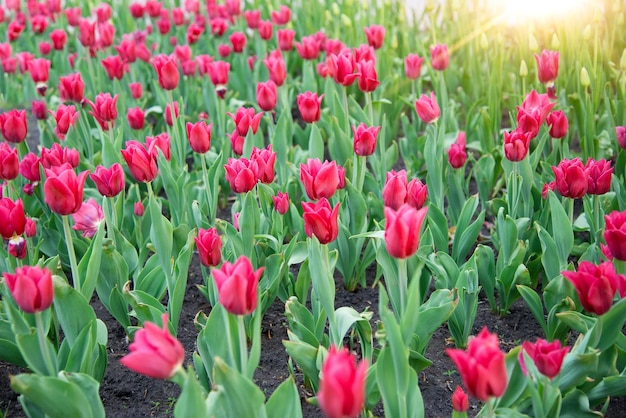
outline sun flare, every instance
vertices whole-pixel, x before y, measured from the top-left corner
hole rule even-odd
[[[545,20],[550,19],[564,19],[574,13],[580,13],[586,10],[590,10],[595,0],[526,0],[522,1],[518,0],[497,0],[492,3],[501,11],[503,20],[512,24],[522,24],[529,21]]]

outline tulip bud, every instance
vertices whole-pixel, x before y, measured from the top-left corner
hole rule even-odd
[[[531,32],[529,35],[528,45],[530,50],[533,51],[533,52],[538,50],[539,48],[538,43],[535,37]]]
[[[453,394],[451,399],[452,403],[453,410],[457,412],[467,412],[469,406],[469,402],[468,395],[462,390],[460,386],[457,387]]]
[[[354,418],[358,416],[363,408],[365,401],[365,385],[368,366],[366,361],[362,361],[357,365],[356,357],[344,348],[338,349],[332,345],[323,364],[319,391],[317,395],[321,409],[328,418]]]
[[[331,6],[331,10],[334,16],[339,16],[341,12],[339,7],[337,3],[333,2]]]
[[[200,261],[205,267],[217,266],[221,260],[221,256],[222,242],[215,228],[208,229],[199,229],[197,237],[195,237],[195,241]]]
[[[16,268],[14,274],[4,273],[3,277],[10,292],[20,309],[27,313],[33,313],[45,310],[52,304],[53,298],[53,284],[51,272],[46,268],[42,268],[35,266],[26,266]]]
[[[352,22],[350,18],[346,15],[345,14],[341,14],[341,19],[342,25],[346,27],[347,28],[352,27]]]
[[[134,204],[134,215],[139,217],[143,216],[145,210],[144,207],[143,203],[140,201],[139,201]]]
[[[520,66],[519,73],[520,77],[525,78],[528,74],[528,69],[525,60],[522,60]]]
[[[212,272],[219,294],[219,300],[223,307],[230,313],[234,315],[247,315],[253,312],[256,308],[258,301],[257,292],[259,280],[265,268],[261,267],[255,271],[249,259],[244,256],[240,256],[235,263],[225,262],[220,269],[214,269]]]
[[[555,50],[559,50],[560,46],[560,42],[558,37],[556,33],[554,33],[552,37],[551,46],[552,49]]]
[[[585,67],[582,67],[580,73],[580,83],[583,88],[586,88],[590,86],[590,78],[588,72]]]

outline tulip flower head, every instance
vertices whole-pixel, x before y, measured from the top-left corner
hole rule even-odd
[[[597,161],[589,158],[585,166],[585,171],[588,181],[587,193],[593,195],[602,195],[610,191],[613,168],[611,166],[611,162],[604,159],[598,160]]]
[[[415,108],[418,115],[423,122],[429,124],[435,122],[440,118],[441,112],[436,99],[434,92],[431,92],[429,97],[424,94],[415,102]]]
[[[369,156],[373,154],[376,148],[377,136],[381,128],[380,126],[367,127],[363,122],[357,127],[353,126],[352,128],[354,133],[353,148],[356,155],[361,156]]]
[[[555,190],[563,196],[575,199],[580,198],[587,193],[589,181],[588,176],[585,171],[585,168],[579,158],[576,158],[571,160],[563,159],[556,167],[552,167],[555,177]]]
[[[229,158],[228,162],[224,166],[226,179],[229,183],[232,191],[236,193],[245,193],[253,189],[257,183],[258,179],[255,168],[251,161],[245,158],[233,159],[235,158]]]
[[[284,193],[279,191],[276,196],[272,197],[275,209],[278,213],[282,215],[286,214],[290,207],[290,203],[288,193]]]
[[[384,207],[385,221],[385,241],[387,250],[390,255],[395,258],[405,259],[411,256],[416,252],[419,245],[422,224],[427,214],[428,208],[422,208],[418,210],[414,207],[408,204],[403,204],[397,211],[389,207]]]
[[[424,61],[424,58],[419,57],[417,54],[408,54],[404,62],[405,72],[405,76],[410,79],[417,79],[421,74],[421,68]]]
[[[18,236],[21,236],[25,231],[27,221],[22,201],[21,199],[14,201],[7,197],[2,197],[0,200],[0,214],[2,221],[0,224],[0,236],[5,239],[8,240]]]
[[[622,261],[626,261],[626,211],[620,212],[614,211],[605,216],[605,225],[604,238],[612,256],[617,259]]]
[[[506,158],[510,161],[516,162],[521,161],[528,155],[529,148],[531,139],[529,134],[518,129],[516,129],[510,132],[504,132],[504,153]]]
[[[622,149],[626,149],[626,126],[616,126],[615,130],[616,132],[616,137],[618,144]]]
[[[452,403],[453,410],[457,412],[466,412],[469,408],[469,401],[468,396],[459,385],[457,387],[453,394],[451,399]]]
[[[227,115],[231,117],[235,123],[236,130],[240,137],[245,137],[250,129],[254,135],[258,130],[261,118],[262,118],[263,114],[262,112],[256,113],[254,108],[247,108],[241,107],[237,109],[235,115],[227,111]]]
[[[180,78],[177,64],[174,60],[164,55],[158,55],[151,60],[157,74],[159,85],[165,90],[174,90],[177,86]]]
[[[14,109],[7,112],[0,114],[0,130],[6,141],[13,143],[20,143],[24,141],[27,135],[28,131],[26,119],[26,111]]]
[[[559,374],[564,358],[569,351],[571,347],[561,347],[561,343],[558,339],[551,343],[538,337],[535,343],[525,341],[522,346],[518,359],[523,372],[526,376],[527,370],[523,354],[525,351],[534,363],[538,371],[550,379],[552,379]]]
[[[67,106],[63,104],[60,104],[55,112],[50,111],[54,118],[56,122],[56,126],[54,131],[57,136],[60,140],[64,140],[68,132],[70,127],[75,126],[77,122],[80,115],[76,110],[76,108],[72,105]]]
[[[212,124],[207,124],[202,121],[198,121],[200,122],[192,123],[188,122],[186,126],[188,140],[193,151],[197,153],[203,154],[209,151],[211,142],[211,136]]]
[[[325,94],[323,94],[318,97],[317,93],[308,91],[298,95],[297,100],[297,104],[302,118],[304,122],[309,123],[313,123],[319,121],[321,114],[321,102]]]
[[[219,301],[226,310],[232,314],[237,315],[247,315],[253,312],[256,308],[258,300],[257,291],[259,281],[264,269],[263,266],[255,271],[249,259],[244,256],[240,256],[234,263],[224,262],[220,269],[213,269],[212,273],[219,293]]]
[[[442,44],[438,44],[431,47],[431,64],[434,70],[438,71],[442,71],[448,68],[449,62],[449,55],[447,45]]]
[[[93,237],[97,232],[101,223],[104,219],[104,214],[101,206],[92,198],[83,203],[78,211],[72,214],[72,217],[75,223],[73,229],[81,232],[84,237],[89,238]]]
[[[134,340],[129,346],[130,353],[123,357],[120,361],[126,367],[134,371],[152,378],[161,379],[170,379],[181,368],[184,360],[185,353],[184,348],[180,342],[170,332],[168,326],[168,313],[162,314],[162,328],[151,322],[145,322],[144,327],[136,332],[134,336]]]
[[[121,150],[122,155],[128,166],[132,176],[136,181],[143,182],[149,182],[153,180],[158,173],[158,170],[155,157],[151,154],[145,146],[137,141],[131,141],[126,141],[126,148]]]
[[[559,65],[559,52],[547,50],[544,49],[540,55],[535,54],[535,59],[537,63],[537,74],[539,81],[549,87],[553,86],[558,75]]]
[[[365,401],[365,383],[368,366],[366,361],[362,361],[357,364],[356,358],[345,348],[338,349],[334,346],[331,346],[327,356],[323,363],[319,389],[317,396],[319,404],[326,417],[331,418],[357,418],[362,411]]]
[[[195,238],[194,237],[200,261],[205,267],[211,267],[219,265],[221,258],[222,241],[215,228],[204,229],[200,228],[198,234]]]
[[[321,198],[318,202],[314,203],[308,202],[302,202],[305,233],[309,237],[315,236],[321,244],[327,244],[333,241],[337,238],[339,229],[338,226],[339,204],[338,202],[333,209],[326,198]]]
[[[97,166],[94,173],[90,174],[90,178],[95,184],[98,191],[102,196],[109,197],[113,197],[119,194],[125,188],[125,178],[122,166],[118,163],[115,163],[108,169],[101,165]]]
[[[276,107],[277,101],[277,87],[275,83],[271,80],[265,82],[259,82],[257,85],[257,102],[260,108],[265,111],[272,111]]]
[[[13,298],[22,311],[29,313],[36,313],[47,309],[53,303],[53,282],[51,272],[46,268],[42,268],[35,266],[24,266],[16,268],[14,274],[4,273],[3,278]]]
[[[336,191],[339,185],[340,180],[338,167],[335,161],[330,162],[326,161],[323,163],[318,159],[308,159],[306,164],[300,164],[300,178],[309,199],[316,200],[323,198],[330,198]]]
[[[375,49],[381,48],[384,41],[385,33],[385,27],[378,25],[373,25],[365,28],[364,29],[368,44]]]
[[[451,146],[448,150],[448,160],[451,166],[456,169],[462,168],[467,159],[466,146],[466,136],[465,132],[461,131],[458,135],[456,141]]]
[[[577,271],[563,271],[562,274],[574,285],[582,305],[588,312],[593,313],[599,316],[607,312],[611,307],[617,288],[618,277],[611,262],[606,262],[596,265],[587,261],[581,261],[578,267]]]
[[[490,397],[498,397],[503,394],[507,386],[507,374],[504,353],[500,350],[498,336],[489,332],[485,326],[478,335],[470,339],[466,350],[456,349],[447,349],[446,352],[455,364],[463,380],[464,386],[470,395],[484,402],[488,401]]]
[[[560,111],[554,111],[549,114],[547,118],[547,122],[550,127],[549,133],[551,137],[557,139],[564,138],[567,134],[569,126],[567,117],[563,111],[559,110]]]
[[[85,171],[81,173],[77,176],[72,167],[68,162],[61,165],[45,169],[46,177],[44,185],[44,199],[52,211],[61,215],[69,215],[78,211],[82,205],[83,189],[86,178],[89,173]]]
[[[5,142],[0,142],[0,180],[12,180],[16,178],[19,173],[19,162],[17,148],[12,148]]]

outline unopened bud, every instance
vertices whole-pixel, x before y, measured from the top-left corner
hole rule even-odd
[[[337,3],[332,3],[331,9],[334,16],[339,16],[341,12],[339,7]]]
[[[586,88],[590,86],[590,79],[589,74],[585,67],[582,67],[580,73],[580,83],[582,87]]]
[[[489,45],[489,42],[487,37],[485,33],[482,33],[480,39],[480,45],[481,49],[485,50],[488,49]]]
[[[391,40],[391,46],[393,49],[397,49],[398,47],[398,40],[397,35],[394,31],[394,33]]]
[[[352,22],[350,18],[346,15],[345,14],[341,14],[341,21],[343,25],[347,27],[351,27],[352,26]]]
[[[329,10],[325,10],[324,14],[325,16],[325,20],[328,21],[332,21],[332,16],[330,11]]]
[[[536,39],[532,33],[530,34],[529,35],[529,43],[528,43],[530,51],[538,51],[539,48],[538,43]]]
[[[551,46],[553,50],[559,50],[560,46],[560,42],[558,37],[556,33],[554,33],[552,37],[552,39]]]
[[[525,78],[528,74],[528,68],[526,63],[525,60],[522,60],[520,66],[519,73],[520,77]]]

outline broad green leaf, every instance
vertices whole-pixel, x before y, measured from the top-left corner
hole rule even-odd
[[[274,390],[266,405],[266,409],[268,417],[279,417],[302,418],[302,409],[300,401],[300,396],[294,381],[293,377],[289,377]]]

